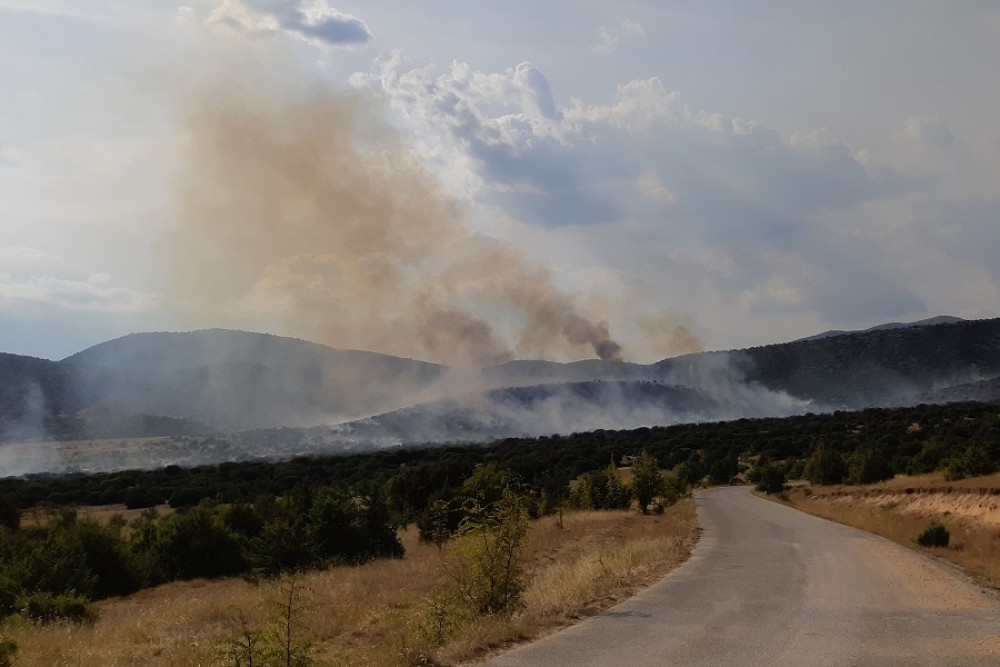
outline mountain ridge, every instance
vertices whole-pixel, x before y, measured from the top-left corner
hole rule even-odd
[[[785,414],[790,410],[819,412],[950,399],[996,400],[996,378],[1000,376],[1000,319],[944,321],[892,326],[742,349],[689,354],[648,364],[586,360],[566,363],[524,359],[481,369],[454,369],[432,363],[357,350],[338,350],[299,339],[227,329],[136,333],[99,344],[58,361],[0,353],[0,440],[77,440],[100,437],[182,436],[312,427],[333,441],[338,431],[351,433],[354,444],[364,446],[362,431],[390,423],[395,434],[407,432],[404,416],[412,420],[412,441],[431,431],[443,442],[481,433],[473,439],[552,430],[649,425],[687,419],[707,420]],[[710,397],[711,408],[695,413],[678,408],[691,396]]]

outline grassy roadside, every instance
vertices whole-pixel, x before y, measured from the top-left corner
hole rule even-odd
[[[698,536],[694,501],[685,499],[660,516],[642,516],[633,511],[566,513],[562,530],[554,517],[542,518],[530,527],[526,554],[529,577],[522,610],[510,618],[468,618],[451,612],[442,600],[450,579],[445,566],[447,551],[419,542],[413,527],[402,535],[408,554],[399,560],[385,560],[301,575],[295,579],[296,596],[292,626],[297,644],[308,646],[317,664],[390,667],[417,664],[451,665],[474,660],[500,648],[544,634],[618,602],[686,560]],[[287,596],[289,581],[259,583],[231,580],[177,582],[98,604],[100,615],[93,624],[5,627],[2,633],[20,646],[15,663],[18,667],[69,665],[76,667],[234,665],[225,652],[249,635],[262,636],[282,630],[282,601]]]
[[[786,504],[811,514],[878,534],[904,546],[939,557],[958,566],[979,579],[985,585],[1000,589],[1000,474],[948,482],[941,473],[913,477],[903,476],[877,484],[857,486],[817,486],[789,489],[785,494]],[[944,524],[951,534],[948,547],[920,547],[914,541],[933,519]],[[761,496],[776,500],[775,496]]]

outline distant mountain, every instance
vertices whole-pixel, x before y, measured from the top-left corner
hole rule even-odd
[[[313,424],[356,418],[403,406],[430,389],[432,384],[448,371],[444,366],[362,351],[339,350],[292,338],[229,330],[205,330],[188,333],[153,333],[135,334],[95,346],[60,362],[71,369],[76,394],[84,404],[111,407],[123,412],[154,414],[198,421],[219,430],[231,431],[271,426]]]
[[[896,324],[741,350],[700,353],[644,364],[592,360],[567,363],[523,360],[479,370],[457,370],[430,363],[367,352],[338,350],[292,338],[225,330],[135,334],[98,345],[58,362],[0,353],[0,441],[216,435],[212,451],[196,452],[199,461],[293,453],[298,449],[360,448],[404,442],[442,442],[710,420],[958,400],[997,400],[1000,374],[1000,319],[968,321],[936,318],[928,323]],[[194,445],[178,441],[178,452]]]
[[[54,438],[65,437],[71,434],[73,430],[71,415],[82,406],[76,400],[72,388],[72,372],[56,362],[31,357],[0,353],[0,441],[29,438],[47,435]]]
[[[952,324],[965,321],[961,318],[952,316],[938,316],[912,322],[894,322],[877,325],[868,329],[851,331],[841,330],[830,330],[811,336],[800,339],[794,342],[810,341],[839,336],[885,330],[926,326],[941,324]]]
[[[745,378],[773,390],[779,390],[833,409],[909,405],[919,402],[930,393],[948,387],[1000,376],[1000,318],[897,328],[878,329],[839,336],[752,348],[733,353],[733,359]],[[671,364],[677,360],[668,360],[660,363]]]

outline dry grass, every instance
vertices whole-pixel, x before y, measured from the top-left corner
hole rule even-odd
[[[940,474],[915,477],[902,476],[877,484],[853,487],[847,486],[816,487],[791,490],[788,495],[791,505],[806,512],[881,535],[903,545],[939,556],[982,578],[989,585],[1000,588],[1000,474],[949,482]],[[916,546],[914,539],[933,519],[946,525],[952,536],[948,548],[925,548]]]
[[[449,638],[442,646],[431,646],[426,631],[434,615],[429,599],[447,589],[448,580],[438,548],[419,543],[413,528],[403,534],[407,557],[312,573],[299,577],[307,604],[301,615],[301,636],[311,640],[316,658],[326,665],[386,667],[416,664],[424,657],[440,664],[453,664],[483,656],[491,650],[547,632],[616,602],[685,560],[697,537],[694,503],[686,499],[661,516],[644,517],[634,512],[583,512],[566,514],[562,531],[552,516],[532,524],[527,551],[531,577],[522,611],[510,618],[472,619],[451,613]],[[276,622],[282,582],[254,584],[241,580],[177,582],[99,604],[100,616],[94,624],[7,627],[3,632],[19,644],[17,667],[91,667],[223,665],[222,654],[228,642],[237,636],[241,619],[252,628],[268,628]]]
[[[123,504],[113,504],[111,505],[96,505],[75,507],[78,517],[90,519],[100,523],[106,524],[114,517],[121,516],[126,522],[130,523],[141,516],[148,509],[129,509]],[[42,508],[29,508],[21,513],[21,526],[39,526],[44,525],[51,521],[56,515],[53,510]],[[175,510],[168,505],[163,504],[153,507],[159,517],[165,517],[173,514]]]

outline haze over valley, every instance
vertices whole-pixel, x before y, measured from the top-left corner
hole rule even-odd
[[[229,330],[135,334],[97,345],[58,362],[1,354],[0,466],[6,474],[160,466],[374,449],[402,445],[483,442],[504,438],[796,414],[956,400],[996,400],[1000,365],[1000,320],[950,321],[911,326],[899,325],[854,333],[845,332],[756,348],[682,355],[647,365],[606,360],[572,362],[513,361],[480,369],[460,368],[369,352],[338,350],[296,339]]]

